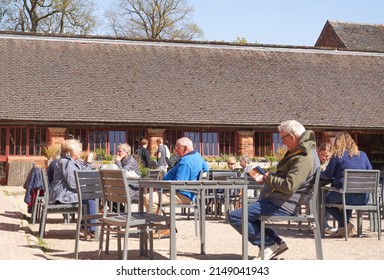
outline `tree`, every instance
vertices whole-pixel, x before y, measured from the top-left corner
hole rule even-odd
[[[55,34],[61,34],[65,33],[76,34],[89,34],[95,29],[97,22],[97,18],[93,13],[95,9],[95,3],[91,0],[0,0],[0,30],[10,30],[26,32],[41,32]]]
[[[117,36],[136,38],[163,39],[174,40],[178,39],[183,40],[191,40],[195,38],[199,38],[203,36],[203,31],[195,24],[190,21],[190,17],[193,12],[193,8],[189,6],[186,0],[119,0],[117,4],[117,9],[109,9],[106,13],[106,17],[113,32]]]

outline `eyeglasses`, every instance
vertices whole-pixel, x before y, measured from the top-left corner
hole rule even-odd
[[[281,140],[281,141],[285,138],[289,136],[291,134],[287,134],[279,139]]]
[[[228,165],[235,165],[235,163],[228,163]]]

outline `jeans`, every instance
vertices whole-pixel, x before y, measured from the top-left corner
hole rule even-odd
[[[264,215],[273,215],[290,216],[293,214],[288,211],[283,209],[279,206],[265,199],[261,199],[253,203],[248,205],[248,241],[252,244],[260,247],[260,236],[261,238],[260,229],[260,217]],[[229,222],[232,227],[241,234],[242,220],[242,210],[243,209],[239,208],[229,213]],[[265,246],[270,246],[275,243],[279,243],[282,241],[280,237],[278,237],[272,229],[266,227],[265,232],[266,236],[265,241]]]
[[[346,204],[349,205],[363,205],[367,204],[369,198],[368,194],[346,194]],[[339,228],[343,228],[345,226],[344,222],[343,211],[338,208],[326,207],[325,210],[337,220],[339,227]],[[325,203],[338,204],[342,204],[342,195],[341,193],[333,192],[328,192],[325,199]],[[348,224],[352,215],[352,210],[348,210],[346,211],[347,217],[347,224]]]
[[[90,215],[98,214],[96,212],[96,200],[83,200],[82,202],[87,205],[87,214]],[[88,230],[93,233],[96,231],[96,226],[92,226],[88,227]],[[94,223],[97,221],[94,219],[90,220],[88,220],[88,223]],[[83,219],[81,222],[82,226],[84,223]]]

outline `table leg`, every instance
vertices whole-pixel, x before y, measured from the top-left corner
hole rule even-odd
[[[175,211],[175,200],[176,192],[175,187],[171,186],[170,195],[170,259],[175,260],[176,258],[176,225],[175,216],[176,218]]]
[[[224,205],[224,211],[225,221],[228,222],[228,212],[230,208],[230,189],[226,188],[225,190]]]
[[[205,243],[205,237],[206,239],[205,233],[206,235],[205,228],[205,222],[206,216],[205,211],[206,195],[205,197],[206,191],[204,188],[201,192],[200,207],[199,218],[200,228],[199,226],[200,232],[201,251],[202,256],[203,254],[204,256],[206,252]]]
[[[140,252],[140,256],[144,256],[145,254],[145,246],[147,241],[146,236],[146,235],[144,232],[140,231],[139,236]],[[144,192],[143,188],[139,188],[139,192],[138,207],[139,212],[143,212],[144,207],[143,204],[144,203],[143,200]]]
[[[243,204],[242,213],[242,223],[243,221],[242,228],[242,259],[244,260],[248,260],[248,206],[247,185],[243,185],[243,195],[242,200]]]

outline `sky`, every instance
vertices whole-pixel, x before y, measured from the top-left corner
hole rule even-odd
[[[204,32],[203,40],[232,42],[239,38],[244,38],[250,43],[303,46],[314,46],[327,20],[369,24],[384,24],[384,0],[378,0],[188,0],[189,5],[195,8],[191,18]],[[103,15],[103,9],[107,8],[116,0],[94,0],[99,8],[99,14]]]

